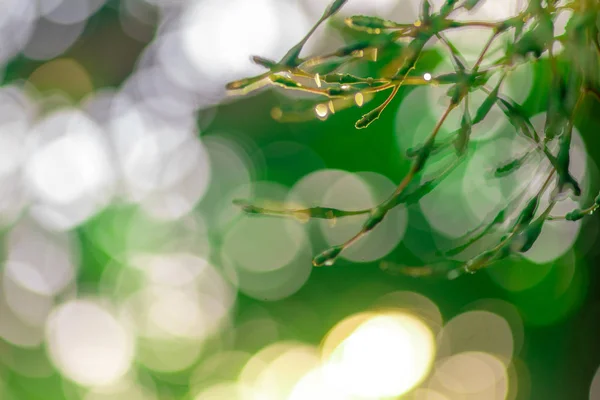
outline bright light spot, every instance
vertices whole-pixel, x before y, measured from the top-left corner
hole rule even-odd
[[[432,332],[423,322],[409,314],[391,313],[368,317],[353,330],[333,350],[330,354],[325,354],[325,373],[327,381],[341,392],[364,397],[377,397],[398,396],[408,391],[424,379],[429,370],[435,351]],[[325,338],[325,350],[332,344],[328,341],[335,339],[337,329],[344,329],[344,320]]]
[[[362,107],[364,103],[364,97],[362,93],[359,92],[355,94],[355,103],[356,103],[358,107]]]
[[[3,296],[0,296],[0,338],[13,345],[26,348],[34,348],[40,346],[43,341],[43,328],[39,326],[34,326],[28,322],[24,322],[20,315],[14,312]]]
[[[439,351],[443,353],[446,352],[453,354],[466,351],[478,351],[491,353],[501,357],[504,362],[508,365],[513,356],[514,350],[514,343],[511,328],[507,321],[499,315],[486,311],[477,310],[464,313],[455,317],[446,324],[442,331],[438,336],[438,343]]]
[[[432,75],[430,73],[426,73],[424,74],[424,78],[426,81],[430,81],[432,79]]]
[[[443,360],[436,366],[435,375],[431,378],[430,386],[450,398],[461,398],[467,395],[469,399],[480,400],[492,399],[505,400],[508,393],[508,378],[505,365],[493,355],[477,352],[464,352]]]
[[[68,286],[75,277],[76,265],[76,258],[72,252],[72,245],[70,237],[65,234],[54,234],[47,231],[30,221],[22,220],[13,228],[8,237],[8,253],[4,271],[13,281],[29,291],[43,295],[56,295]]]
[[[315,112],[319,118],[323,119],[327,117],[329,110],[328,111],[328,106],[325,104],[318,104],[315,108]]]
[[[126,378],[108,386],[103,386],[91,388],[82,400],[156,400],[157,398],[154,392],[148,386],[148,382],[146,382],[142,385],[130,380],[126,376]]]
[[[269,399],[274,400],[287,399],[292,392],[295,385],[304,375],[314,368],[318,366],[320,359],[317,349],[308,345],[295,347],[284,352],[268,364],[268,366],[262,371],[253,385],[254,389],[261,397],[261,399]]]
[[[441,393],[431,389],[419,388],[414,391],[411,396],[411,400],[452,400]]]
[[[67,25],[77,23],[85,20],[98,10],[105,2],[107,0],[46,0],[40,2],[40,10],[45,19],[59,24],[63,24]]]
[[[51,295],[34,292],[18,283],[8,272],[2,275],[2,284],[0,292],[6,302],[7,305],[15,315],[25,323],[34,327],[42,327],[45,323],[46,319],[53,307],[54,299]]]
[[[269,0],[260,0],[249,2],[242,0],[233,0],[225,2],[218,0],[209,0],[202,2],[198,2],[187,11],[183,24],[183,47],[185,52],[198,69],[211,78],[239,76],[259,72],[260,68],[251,64],[249,57],[255,54],[266,55],[273,52],[278,43],[279,30],[278,21],[275,5]]]
[[[322,368],[318,368],[309,372],[305,375],[297,382],[287,400],[304,400],[308,399],[315,400],[351,400],[351,396],[341,393],[327,383],[325,377],[325,373]]]
[[[284,267],[292,262],[307,245],[307,239],[303,227],[298,224],[291,224],[283,219],[269,218],[256,218],[245,216],[227,233],[223,241],[222,252],[232,261],[241,267],[254,272],[264,272],[273,271]]]
[[[26,153],[25,143],[33,115],[34,106],[21,89],[15,86],[5,86],[0,89],[0,102],[3,106],[0,110],[0,189],[2,193],[2,201],[0,201],[0,226],[10,225],[20,216],[23,208],[27,203],[28,197],[22,183],[22,166]],[[0,62],[2,49],[0,49]]]
[[[114,176],[107,146],[103,139],[104,135],[100,128],[88,117],[77,109],[56,113],[39,124],[35,129],[33,137],[36,142],[34,151],[25,167],[25,180],[38,202],[32,211],[37,219],[50,228],[63,230],[71,228],[84,221],[108,203],[112,196]]]
[[[385,294],[375,301],[374,307],[385,309],[393,309],[413,314],[419,317],[422,321],[427,323],[430,328],[436,333],[442,328],[443,322],[443,318],[439,309],[435,303],[424,295],[415,292],[405,291],[396,291]]]
[[[7,61],[16,55],[28,42],[32,33],[37,17],[37,2],[30,0],[6,0],[2,2],[2,8],[7,11],[0,17],[0,39],[3,44],[0,48],[0,65],[4,65]]]
[[[251,388],[235,383],[221,383],[205,389],[194,397],[194,400],[220,400],[224,399],[231,400],[247,400],[255,398]]]
[[[53,362],[63,375],[84,386],[98,386],[107,385],[117,381],[129,370],[134,357],[133,344],[133,338],[123,325],[110,313],[99,305],[90,301],[76,300],[64,304],[55,309],[49,318],[46,330],[46,337],[49,354]]]
[[[44,18],[38,19],[29,41],[23,50],[23,54],[28,58],[35,60],[49,60],[57,57],[68,50],[77,40],[83,32],[86,25],[86,21],[81,21],[77,23],[67,25],[53,22]]]
[[[194,120],[190,117],[167,119],[159,116],[125,98],[118,102],[113,102],[114,114],[110,127],[111,134],[121,168],[127,195],[132,201],[141,202],[143,207],[152,215],[164,219],[177,219],[189,212],[204,195],[208,187],[210,176],[210,169],[207,152],[198,137]]]
[[[262,386],[277,384],[277,379],[289,379],[279,376],[277,368],[284,368],[291,373],[295,368],[294,364],[285,366],[283,361],[298,357],[299,362],[298,369],[302,370],[301,374],[294,379],[294,381],[298,379],[315,365],[318,360],[317,355],[314,348],[298,342],[290,341],[277,342],[264,347],[249,360],[240,372],[238,381],[244,385],[260,391]],[[286,390],[291,390],[294,382],[288,382],[285,386],[289,386]],[[276,368],[272,368],[273,363],[277,363]],[[284,397],[276,397],[272,400],[277,400]],[[265,390],[263,395],[268,394]]]

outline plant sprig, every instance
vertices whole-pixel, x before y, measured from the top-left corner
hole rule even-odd
[[[401,87],[420,85],[449,85],[447,108],[424,143],[408,151],[406,155],[412,159],[412,166],[392,194],[383,202],[369,209],[354,211],[347,211],[323,207],[288,209],[263,205],[243,200],[235,201],[246,213],[282,217],[292,217],[302,221],[310,219],[335,219],[355,215],[369,215],[361,229],[345,242],[322,251],[312,260],[315,266],[332,266],[342,253],[378,226],[392,209],[401,204],[412,204],[430,192],[465,159],[470,149],[470,138],[473,127],[485,120],[494,105],[500,109],[517,132],[534,145],[520,156],[497,168],[492,179],[512,174],[537,153],[548,163],[544,182],[535,195],[524,202],[525,191],[511,201],[488,222],[484,222],[466,237],[466,242],[442,254],[446,258],[459,253],[493,232],[505,230],[500,242],[445,274],[449,278],[478,271],[501,259],[528,251],[538,239],[545,222],[561,219],[575,221],[593,213],[600,207],[600,195],[589,208],[575,210],[563,217],[550,216],[552,209],[567,193],[578,197],[581,193],[580,183],[570,174],[572,137],[575,119],[586,96],[600,100],[600,89],[593,63],[600,63],[600,25],[593,23],[600,15],[600,5],[586,0],[556,6],[554,1],[530,0],[523,11],[511,18],[497,22],[453,20],[451,15],[462,9],[469,11],[480,5],[483,0],[447,0],[436,13],[428,0],[423,0],[419,19],[412,24],[404,24],[372,16],[353,16],[345,19],[345,26],[372,38],[343,46],[332,53],[301,58],[300,54],[308,40],[318,27],[338,12],[347,0],[335,0],[325,11],[322,16],[301,41],[291,48],[278,63],[255,55],[252,61],[268,69],[264,74],[230,83],[227,87],[233,94],[244,94],[269,86],[313,94],[319,98],[315,106],[305,111],[321,117],[338,109],[362,105],[376,93],[390,90],[386,99],[361,117],[355,124],[356,129],[367,128],[379,118],[398,93]],[[552,72],[552,87],[547,106],[548,116],[543,139],[533,126],[521,106],[501,91],[507,74],[520,65],[541,58],[543,54],[548,54]],[[455,46],[445,38],[445,31],[468,27],[489,28],[490,36],[473,65],[469,66]],[[436,76],[417,74],[418,65],[427,44],[434,38],[438,39],[452,61],[455,72]],[[342,71],[357,62],[375,60],[381,54],[396,54],[398,45],[402,49],[378,76],[359,76]],[[455,158],[448,167],[426,182],[418,184],[418,179],[434,154],[454,146]],[[461,127],[447,139],[438,140],[438,134],[451,112],[462,107]],[[505,33],[512,33],[512,43],[506,45],[504,56],[484,63],[496,41]],[[560,10],[569,10],[573,13],[564,35],[554,36],[554,22]],[[469,111],[470,92],[483,90],[487,95],[473,117]],[[417,267],[398,268],[413,277],[438,273],[440,269],[427,266],[419,271]],[[551,188],[550,204],[539,213],[541,198]],[[282,121],[286,120],[286,111],[278,107],[271,115]],[[561,43],[567,50],[560,56],[554,55],[554,43]],[[567,72],[560,72],[558,63],[571,63],[576,67]],[[485,85],[494,74],[500,77],[492,89]],[[510,208],[514,217],[511,225],[506,227]],[[287,120],[301,119],[302,112]]]

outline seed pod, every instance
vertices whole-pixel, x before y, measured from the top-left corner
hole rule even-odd
[[[580,209],[576,209],[566,214],[565,219],[568,221],[576,221],[581,219],[585,217],[586,214]]]
[[[357,15],[345,19],[345,24],[349,27],[355,30],[366,32],[372,34],[379,34],[382,30],[387,29],[397,28],[402,26],[394,22],[376,17]]]
[[[355,125],[356,129],[363,129],[367,127],[372,123],[379,118],[383,110],[384,109],[380,106],[379,106],[361,117],[356,123]]]
[[[324,251],[318,255],[313,259],[313,264],[315,267],[324,266],[332,266],[335,260],[339,255],[343,249],[343,246],[339,246],[335,246],[328,249]]]
[[[368,232],[375,228],[378,224],[382,222],[385,217],[386,213],[386,210],[382,208],[378,207],[371,213],[371,215],[364,224],[363,226],[363,230],[364,232]]]

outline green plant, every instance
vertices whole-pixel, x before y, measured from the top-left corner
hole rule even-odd
[[[494,175],[501,176],[515,172],[533,155],[538,155],[547,161],[545,180],[537,192],[531,195],[524,191],[507,203],[505,208],[464,238],[463,244],[441,255],[441,260],[459,253],[491,233],[501,234],[496,244],[458,267],[437,269],[432,266],[417,268],[403,268],[401,272],[413,275],[441,274],[453,278],[465,273],[473,273],[501,259],[528,251],[538,238],[545,223],[559,219],[578,220],[600,208],[600,195],[589,208],[574,210],[564,216],[551,216],[553,207],[566,196],[581,196],[580,185],[570,172],[570,153],[575,117],[580,113],[587,95],[600,101],[600,4],[593,0],[576,0],[565,4],[555,0],[533,0],[515,17],[500,22],[462,21],[452,19],[457,10],[471,10],[484,2],[479,0],[448,0],[435,12],[428,0],[423,0],[419,20],[412,24],[402,24],[371,16],[355,16],[344,19],[346,27],[365,35],[366,39],[345,46],[329,54],[301,58],[300,54],[308,39],[322,23],[334,16],[347,0],[336,0],[329,6],[309,33],[278,62],[255,56],[253,61],[269,70],[264,74],[230,83],[227,88],[234,93],[244,94],[269,85],[314,94],[326,100],[309,104],[308,115],[318,116],[351,106],[361,106],[378,92],[391,91],[387,99],[360,118],[354,126],[362,130],[376,121],[403,85],[447,85],[447,107],[423,145],[406,152],[413,161],[409,171],[389,198],[374,208],[352,212],[322,207],[291,209],[264,206],[244,200],[234,201],[248,213],[254,214],[308,218],[331,219],[360,214],[369,214],[368,218],[358,233],[346,242],[327,249],[313,259],[314,266],[332,265],[340,254],[377,226],[391,209],[401,204],[412,204],[430,192],[453,170],[461,163],[472,149],[470,138],[473,127],[485,120],[494,105],[500,108],[516,131],[529,142],[530,146],[523,155],[497,168]],[[543,135],[537,132],[521,106],[502,92],[506,74],[523,63],[535,62],[547,53],[552,75],[546,112],[547,118]],[[468,66],[462,55],[445,36],[445,32],[466,27],[479,27],[489,30],[489,38],[474,65]],[[418,65],[427,43],[435,37],[441,42],[453,62],[454,72],[438,76],[424,75]],[[443,171],[424,183],[417,180],[433,154],[446,151],[454,158]],[[390,60],[377,76],[362,77],[346,72],[350,65],[376,57]],[[437,135],[449,114],[459,108],[462,114],[460,128],[448,139],[440,140]],[[564,10],[572,12],[564,34],[555,37],[554,26],[558,13]],[[469,110],[469,99],[473,91],[483,91],[487,95],[473,116]],[[487,61],[489,51],[499,38],[508,36],[509,40],[504,42],[503,56]],[[272,113],[273,117],[282,121],[300,119],[302,112],[289,112],[277,107]],[[541,197],[551,189],[549,205],[540,210]],[[493,75],[499,75],[497,83],[490,88],[488,83]],[[552,49],[559,42],[565,49],[558,54]]]

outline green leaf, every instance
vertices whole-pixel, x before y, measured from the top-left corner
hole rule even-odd
[[[570,161],[571,131],[569,133],[562,135],[559,142],[559,150],[554,167],[555,166],[558,177],[558,184],[552,196],[563,196],[568,190],[572,191],[575,196],[581,196],[581,189],[579,184],[569,172]]]
[[[514,172],[523,166],[523,165],[532,153],[533,152],[529,151],[519,157],[514,159],[513,159],[503,164],[496,168],[494,175],[497,179],[508,175]]]

